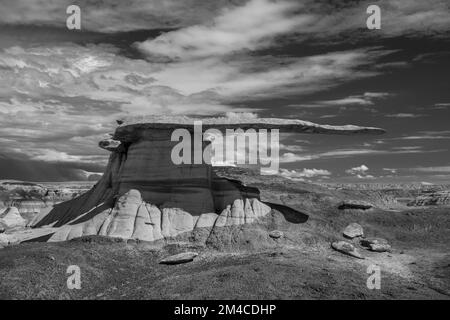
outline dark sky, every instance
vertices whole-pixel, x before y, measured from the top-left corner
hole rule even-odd
[[[384,136],[289,135],[282,137],[281,160],[282,174],[288,177],[327,182],[417,182],[450,183],[450,80],[450,6],[448,0],[419,1],[415,0],[359,1],[338,2],[334,1],[292,1],[288,0],[214,1],[187,0],[77,1],[81,9],[81,31],[66,29],[66,9],[73,1],[0,0],[0,179],[45,180],[75,180],[102,171],[109,153],[97,147],[97,143],[105,134],[114,130],[116,119],[131,115],[161,114],[219,115],[229,112],[247,112],[262,117],[295,118],[325,124],[341,125],[350,124],[380,127],[388,130]],[[381,30],[368,30],[366,7],[376,3],[381,9]]]

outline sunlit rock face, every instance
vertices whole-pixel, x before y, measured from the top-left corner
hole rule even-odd
[[[92,189],[77,198],[55,205],[53,210],[33,226],[37,228],[48,228],[48,241],[63,241],[82,236],[99,235],[148,241],[162,240],[190,234],[206,241],[211,231],[218,228],[255,223],[271,212],[271,208],[259,200],[259,189],[245,186],[238,181],[219,177],[214,173],[212,166],[206,163],[198,164],[174,164],[171,157],[172,149],[179,141],[171,141],[171,134],[177,127],[193,131],[193,119],[182,117],[178,119],[165,118],[148,123],[141,123],[121,125],[110,139],[100,142],[99,146],[111,152],[107,167],[102,177]],[[277,128],[281,131],[292,132],[353,134],[358,133],[380,133],[381,129],[350,126],[341,127],[323,126],[298,120],[269,119],[245,123],[239,120],[235,123],[218,119],[217,123],[207,119],[205,128],[216,128],[220,130],[242,128]],[[209,142],[202,142],[203,150]]]
[[[22,227],[26,225],[26,220],[20,215],[19,210],[15,207],[11,207],[4,209],[3,212],[0,212],[0,224],[3,228]]]
[[[180,235],[204,229],[209,229],[255,222],[259,218],[266,216],[271,211],[270,207],[262,203],[258,199],[235,200],[233,204],[224,209],[219,215],[215,213],[204,213],[200,215],[193,215],[180,208],[161,208],[143,201],[139,190],[131,189],[119,198],[114,207],[102,211],[86,221],[83,216],[60,227],[51,229],[53,233],[48,241],[63,241],[87,235],[99,235],[130,239],[138,239],[144,241],[152,241],[175,238]]]

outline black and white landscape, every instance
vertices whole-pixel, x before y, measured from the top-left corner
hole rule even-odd
[[[418,1],[414,0],[356,1],[349,2],[292,0],[164,0],[58,1],[0,0],[0,299],[448,299],[450,295],[450,79],[450,8],[447,0]],[[220,158],[209,149],[229,130],[270,131],[270,145],[262,147],[261,135],[256,142],[232,147],[232,159]],[[239,163],[239,156],[249,155],[256,149],[259,163]],[[173,139],[175,132],[182,132],[188,140]]]

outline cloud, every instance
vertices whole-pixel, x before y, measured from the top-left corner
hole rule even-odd
[[[301,154],[297,154],[292,152],[283,153],[280,157],[280,163],[290,163],[297,162],[306,161],[325,158],[345,158],[357,156],[362,155],[385,155],[400,154],[427,153],[431,153],[447,151],[446,149],[421,150],[421,148],[413,147],[399,147],[395,148],[383,150],[371,149],[339,149],[318,153]]]
[[[368,174],[369,168],[365,165],[363,163],[363,165],[346,170],[345,172],[351,175],[356,177],[358,179],[375,179],[374,175]]]
[[[173,59],[187,60],[224,55],[243,50],[254,50],[266,47],[275,36],[288,33],[300,28],[302,24],[311,23],[311,17],[301,18],[290,13],[300,7],[295,2],[281,1],[275,2],[267,0],[251,0],[244,5],[225,11],[207,24],[191,26],[174,31],[165,33],[156,38],[137,44],[138,48],[149,56]]]
[[[206,3],[198,0],[175,1],[145,0],[96,2],[80,0],[83,31],[118,32],[146,29],[161,30],[160,35],[135,43],[134,57],[123,55],[123,49],[111,45],[61,42],[27,43],[18,41],[22,46],[2,47],[0,54],[0,141],[3,153],[14,158],[35,158],[44,162],[61,163],[79,168],[106,161],[108,154],[96,146],[104,133],[114,131],[115,119],[130,116],[152,114],[184,114],[215,115],[230,112],[251,112],[255,114],[273,107],[264,103],[256,104],[260,109],[246,107],[245,100],[257,101],[284,99],[291,95],[302,96],[326,90],[347,82],[379,75],[384,71],[377,67],[379,61],[394,52],[378,47],[370,47],[310,54],[307,49],[298,56],[265,51],[275,47],[283,47],[289,39],[299,44],[308,39],[323,39],[354,31],[365,26],[365,4],[355,3],[339,7],[331,3],[257,0],[245,1],[218,0]],[[397,0],[386,3],[390,9],[383,10],[383,28],[376,36],[404,34],[414,30],[437,36],[449,24],[441,18],[448,12],[443,1],[435,1],[438,10],[415,1],[409,3]],[[39,2],[20,0],[6,0],[0,13],[0,23],[12,28],[16,25],[65,27],[65,6],[73,3],[68,0]],[[340,149],[303,155],[304,148],[285,144],[281,161],[288,162],[395,152],[418,152],[409,150]],[[389,97],[390,93],[358,91],[355,95],[341,96],[337,99],[319,101],[322,106],[371,106],[381,99]],[[422,12],[437,13],[436,19],[424,19]],[[398,21],[406,17],[411,21],[402,26]]]
[[[316,157],[312,155],[298,155],[291,152],[289,152],[281,155],[279,161],[281,163],[289,163],[294,162],[311,160],[316,159]]]
[[[437,139],[435,140],[442,139],[450,139],[450,131],[444,130],[442,131],[422,131],[418,132],[418,135],[410,136],[405,136],[397,138],[393,138],[391,139],[398,140],[428,140],[428,139],[432,140]]]
[[[393,174],[397,173],[398,171],[398,169],[392,168],[382,168],[383,171],[387,171]]]
[[[370,169],[365,165],[360,165],[362,166],[352,168],[348,170],[346,170],[346,173],[353,174],[364,174]]]
[[[367,1],[355,1],[344,6],[330,1],[317,2],[309,0],[300,1],[234,0],[216,0],[207,2],[200,0],[131,0],[127,1],[117,0],[101,1],[79,0],[75,3],[80,6],[82,15],[82,29],[103,32],[123,32],[133,30],[178,28],[186,28],[197,25],[215,24],[218,32],[205,34],[221,40],[210,40],[214,43],[218,41],[225,49],[228,43],[235,39],[227,33],[234,28],[234,23],[245,32],[250,26],[258,26],[262,30],[285,30],[287,21],[262,20],[259,25],[257,19],[268,17],[264,14],[269,10],[274,16],[289,7],[293,17],[290,22],[299,24],[295,35],[304,41],[312,37],[325,38],[353,32],[353,37],[359,36],[356,32],[365,27]],[[384,0],[370,2],[370,4],[378,4],[382,10],[382,28],[376,32],[376,36],[390,37],[401,35],[416,37],[427,35],[435,37],[444,36],[450,27],[448,0],[432,0],[425,2],[418,0]],[[66,8],[74,2],[70,0],[49,1],[3,0],[0,15],[0,22],[9,25],[31,25],[65,27]],[[233,15],[233,19],[226,19],[232,15],[226,13],[239,9],[240,16]],[[203,30],[194,28],[190,32],[203,34]],[[254,38],[252,35],[249,41],[249,46]],[[218,28],[224,26],[229,28]]]
[[[70,5],[75,4],[79,6],[81,10],[82,21],[81,26],[82,30],[87,30],[103,32],[124,32],[134,30],[178,28],[198,23],[211,18],[224,8],[232,7],[244,1],[237,1],[219,0],[211,1],[207,4],[199,0],[130,0],[126,1],[120,0],[97,1],[83,0],[74,1],[70,0],[46,1],[12,0],[3,0],[0,15],[0,22],[7,24],[50,26],[66,28],[66,8]]]
[[[436,166],[434,167],[421,167],[411,168],[410,170],[414,171],[432,173],[449,173],[450,171],[450,166]]]
[[[309,107],[319,107],[340,106],[356,105],[359,106],[370,106],[374,105],[374,100],[381,99],[385,98],[392,95],[388,93],[382,92],[367,92],[360,95],[354,95],[339,99],[329,100],[325,100],[317,101],[307,104],[290,105],[290,106]]]
[[[427,115],[420,114],[402,113],[399,113],[395,114],[389,114],[385,115],[385,117],[398,118],[416,118],[425,116]]]
[[[364,175],[358,174],[355,176],[359,179],[374,179],[376,178],[372,175]]]
[[[296,180],[304,180],[304,178],[311,178],[320,177],[322,178],[327,177],[331,175],[331,172],[327,170],[321,169],[306,169],[306,168],[301,171],[292,170],[284,169],[280,168],[280,175],[289,179]]]
[[[437,103],[435,104],[434,105],[434,109],[448,109],[446,108],[450,107],[450,103]]]

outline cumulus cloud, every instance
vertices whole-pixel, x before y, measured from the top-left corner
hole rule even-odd
[[[365,165],[363,163],[363,165],[356,167],[354,167],[348,170],[346,170],[346,173],[353,174],[364,174],[370,169]]]
[[[289,179],[296,180],[303,180],[306,178],[313,178],[317,177],[326,178],[331,175],[331,172],[327,170],[321,169],[308,169],[304,168],[302,171],[290,170],[281,168],[279,172],[280,175]]]
[[[138,48],[149,55],[175,59],[188,60],[229,54],[240,50],[255,50],[270,44],[271,39],[278,35],[291,32],[302,25],[311,22],[311,17],[300,18],[300,16],[289,14],[300,6],[294,2],[281,1],[275,2],[267,0],[251,0],[243,6],[225,11],[207,24],[193,26],[166,33],[156,38],[137,44]]]
[[[365,165],[363,163],[363,165],[346,170],[345,172],[357,178],[358,179],[363,179],[361,180],[368,179],[366,180],[375,179],[374,175],[368,174],[369,168]]]

